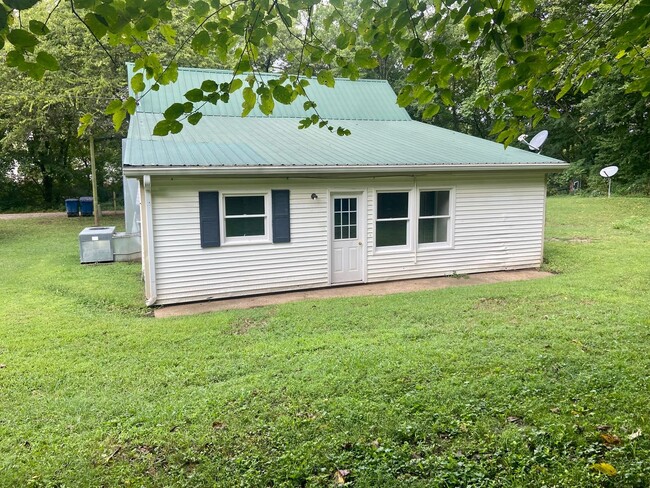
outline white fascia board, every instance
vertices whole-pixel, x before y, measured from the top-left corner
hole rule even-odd
[[[477,164],[403,165],[353,166],[243,166],[236,167],[219,166],[123,166],[123,172],[125,176],[134,177],[145,175],[180,176],[217,176],[258,176],[301,175],[308,173],[312,175],[355,175],[383,173],[398,174],[404,174],[458,171],[523,170],[535,170],[549,172],[561,171],[569,167],[568,163],[558,161],[549,163]]]

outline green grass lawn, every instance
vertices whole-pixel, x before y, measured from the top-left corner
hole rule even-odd
[[[650,199],[550,198],[547,211],[545,268],[559,274],[542,280],[456,288],[392,296],[307,301],[268,308],[157,320],[144,308],[139,264],[79,265],[77,233],[91,222],[62,218],[0,222],[0,486],[326,486],[336,484],[336,470],[346,470],[345,482],[353,486],[650,486]],[[592,465],[605,462],[618,470],[613,477],[597,471]]]

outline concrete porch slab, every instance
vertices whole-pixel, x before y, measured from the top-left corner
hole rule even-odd
[[[309,299],[319,299],[361,296],[378,296],[454,287],[537,279],[552,276],[552,274],[533,269],[482,273],[468,275],[460,275],[456,277],[442,277],[395,281],[369,284],[340,286],[317,289],[260,295],[167,306],[155,309],[154,314],[156,318],[164,318],[238,309],[245,309],[286,303]]]

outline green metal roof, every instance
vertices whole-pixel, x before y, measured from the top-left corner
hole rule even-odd
[[[305,117],[301,102],[286,106],[277,104],[273,116],[267,117],[258,112],[244,118],[240,117],[241,99],[234,95],[228,104],[206,105],[202,110],[205,115],[196,127],[186,123],[181,133],[164,137],[152,136],[154,125],[163,118],[162,113],[171,103],[184,100],[183,94],[190,89],[199,86],[203,80],[229,81],[231,75],[225,71],[180,68],[178,83],[148,93],[140,102],[136,113],[130,120],[128,136],[123,147],[123,166],[126,174],[196,169],[226,171],[262,169],[278,173],[318,167],[326,172],[338,169],[383,171],[405,169],[423,170],[501,168],[534,168],[550,170],[562,169],[567,163],[514,147],[505,148],[500,144],[412,120],[405,111],[397,106],[395,94],[386,81],[363,80],[359,81],[337,80],[334,90],[312,83],[312,99],[318,103],[319,112],[336,127],[340,125],[350,130],[352,135],[342,137],[317,127],[298,130],[298,120]]]
[[[410,120],[408,113],[396,104],[394,92],[386,80],[364,80],[352,81],[344,79],[336,79],[334,88],[329,88],[319,84],[314,78],[305,89],[311,100],[317,103],[317,111],[324,119],[357,120]],[[203,81],[212,80],[220,84],[232,81],[232,71],[188,68],[179,68],[177,82],[163,86],[157,91],[150,91],[139,100],[137,112],[152,113],[161,113],[174,102],[187,102],[183,95],[191,89],[200,87]],[[200,110],[207,116],[224,116],[241,117],[243,99],[240,90],[232,94],[229,103],[207,104]],[[300,97],[290,105],[276,104],[271,118],[304,118],[312,114],[314,110],[304,111],[303,104],[308,98]],[[256,107],[247,117],[267,117]],[[262,73],[255,76],[266,80],[276,77],[274,74]],[[129,81],[133,74],[133,63],[127,63]],[[147,80],[147,87],[151,86],[153,80]],[[246,75],[238,78],[246,79]]]
[[[332,121],[351,130],[352,135],[344,137],[314,127],[302,130],[297,129],[297,119],[204,117],[197,126],[187,126],[178,134],[161,137],[151,135],[154,125],[163,117],[158,114],[139,114],[132,119],[125,151],[125,166],[222,166],[226,167],[245,166],[366,166],[476,164],[534,164],[557,163],[557,160],[512,147],[504,149],[503,145],[415,121]]]

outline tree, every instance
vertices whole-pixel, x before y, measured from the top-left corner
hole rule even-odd
[[[474,102],[475,108],[491,109],[496,119],[491,131],[499,140],[510,144],[519,133],[522,122],[537,125],[545,116],[560,117],[558,109],[545,107],[540,101],[551,91],[558,100],[571,91],[589,93],[598,78],[608,75],[615,66],[623,79],[622,91],[641,93],[642,97],[650,95],[649,31],[650,0],[603,0],[595,2],[578,2],[568,7],[556,0],[354,0],[357,14],[352,20],[345,15],[349,4],[341,0],[210,0],[148,0],[125,2],[106,0],[72,0],[71,5],[34,0],[3,0],[6,7],[0,8],[0,46],[5,45],[5,64],[34,78],[41,78],[47,70],[58,70],[61,60],[40,45],[49,30],[48,18],[20,21],[38,3],[46,3],[53,8],[69,8],[108,54],[114,46],[124,46],[137,54],[136,73],[130,83],[138,98],[147,94],[145,79],[153,80],[158,85],[174,82],[176,74],[176,55],[162,60],[158,50],[148,50],[144,45],[155,34],[160,34],[169,46],[190,46],[197,55],[212,57],[238,74],[264,69],[266,59],[260,55],[288,36],[300,47],[290,62],[281,66],[281,77],[265,83],[251,75],[243,85],[238,79],[222,86],[207,85],[188,92],[186,103],[173,107],[155,130],[159,134],[181,131],[184,122],[198,123],[202,103],[226,103],[232,90],[244,90],[244,116],[257,104],[263,112],[271,112],[275,103],[291,103],[301,96],[306,108],[317,106],[317,101],[309,100],[309,81],[313,76],[321,85],[334,85],[333,69],[352,79],[380,66],[380,61],[394,55],[407,72],[399,97],[401,105],[419,104],[424,119],[432,119],[443,106],[452,106],[454,87],[475,76],[477,70],[464,61],[495,56],[496,79]],[[108,106],[117,127],[135,108],[136,98],[125,98]],[[319,37],[314,22],[319,21],[325,29],[333,27],[338,31],[333,44]],[[455,27],[461,34],[460,42],[450,48],[439,37]],[[329,125],[316,115],[303,120],[300,126]],[[191,25],[190,33],[181,39],[175,25]],[[605,40],[597,36],[605,27],[612,35]]]

